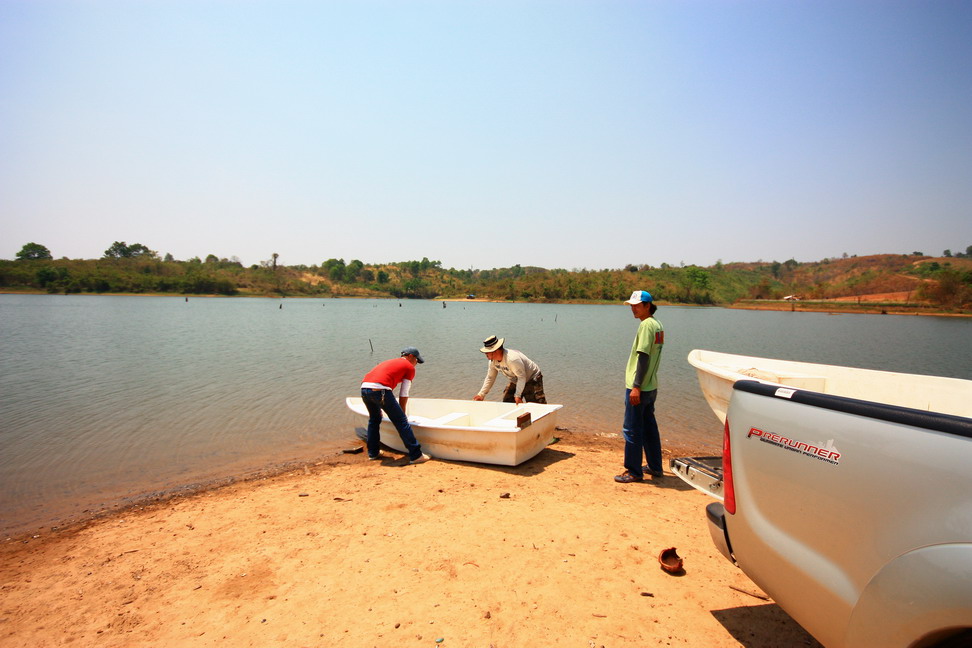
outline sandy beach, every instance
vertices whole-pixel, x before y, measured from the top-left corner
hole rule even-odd
[[[390,454],[380,462],[368,461],[364,454],[337,453],[289,472],[134,508],[56,532],[5,540],[0,561],[0,646],[450,646],[507,648],[521,646],[817,646],[815,641],[714,549],[706,528],[703,508],[711,499],[671,476],[630,485],[616,484],[611,477],[621,471],[621,439],[561,432],[562,439],[516,469],[440,461],[409,467],[402,455]],[[673,576],[661,570],[656,556],[672,545],[684,559],[684,572]],[[667,456],[692,450],[666,447]]]

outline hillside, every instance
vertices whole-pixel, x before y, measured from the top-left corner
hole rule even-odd
[[[430,259],[369,265],[356,260],[330,259],[319,266],[287,266],[269,262],[249,267],[225,259],[161,260],[143,245],[138,247],[146,252],[130,258],[105,258],[97,260],[44,259],[0,260],[0,289],[6,292],[188,294],[467,299],[471,294],[481,299],[544,302],[615,302],[625,299],[633,289],[649,289],[660,302],[706,305],[727,305],[750,301],[770,302],[795,297],[802,301],[887,302],[957,312],[972,309],[972,260],[969,256],[931,257],[916,254],[857,256],[803,263],[794,261],[716,264],[712,266],[628,265],[621,269],[572,270],[519,266],[481,270],[445,269]]]

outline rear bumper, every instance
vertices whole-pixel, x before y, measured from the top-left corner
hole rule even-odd
[[[673,473],[689,485],[721,501],[723,500],[723,481],[722,456],[708,456],[704,457],[689,457],[671,458],[670,467]]]
[[[731,545],[726,527],[726,518],[724,506],[721,502],[714,502],[707,505],[706,510],[706,516],[710,535],[714,544],[722,555],[728,560],[734,564],[736,564],[732,551]]]

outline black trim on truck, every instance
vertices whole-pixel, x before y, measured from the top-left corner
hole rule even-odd
[[[741,380],[734,383],[733,389],[764,396],[779,398],[807,405],[890,422],[972,438],[972,419],[958,416],[873,402],[785,387],[748,380]]]
[[[708,526],[713,542],[726,559],[735,564],[737,564],[732,548],[732,546],[726,526],[726,516],[724,505],[720,502],[712,502],[706,506],[706,514],[708,521]]]

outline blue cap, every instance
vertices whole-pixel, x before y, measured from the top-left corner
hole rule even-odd
[[[634,305],[640,303],[650,303],[653,301],[652,296],[649,292],[641,290],[637,290],[632,293],[630,298],[624,303]]]
[[[416,357],[418,363],[424,363],[424,360],[420,354],[417,348],[413,347],[406,347],[402,349],[401,354],[403,356],[408,355],[412,355]]]

